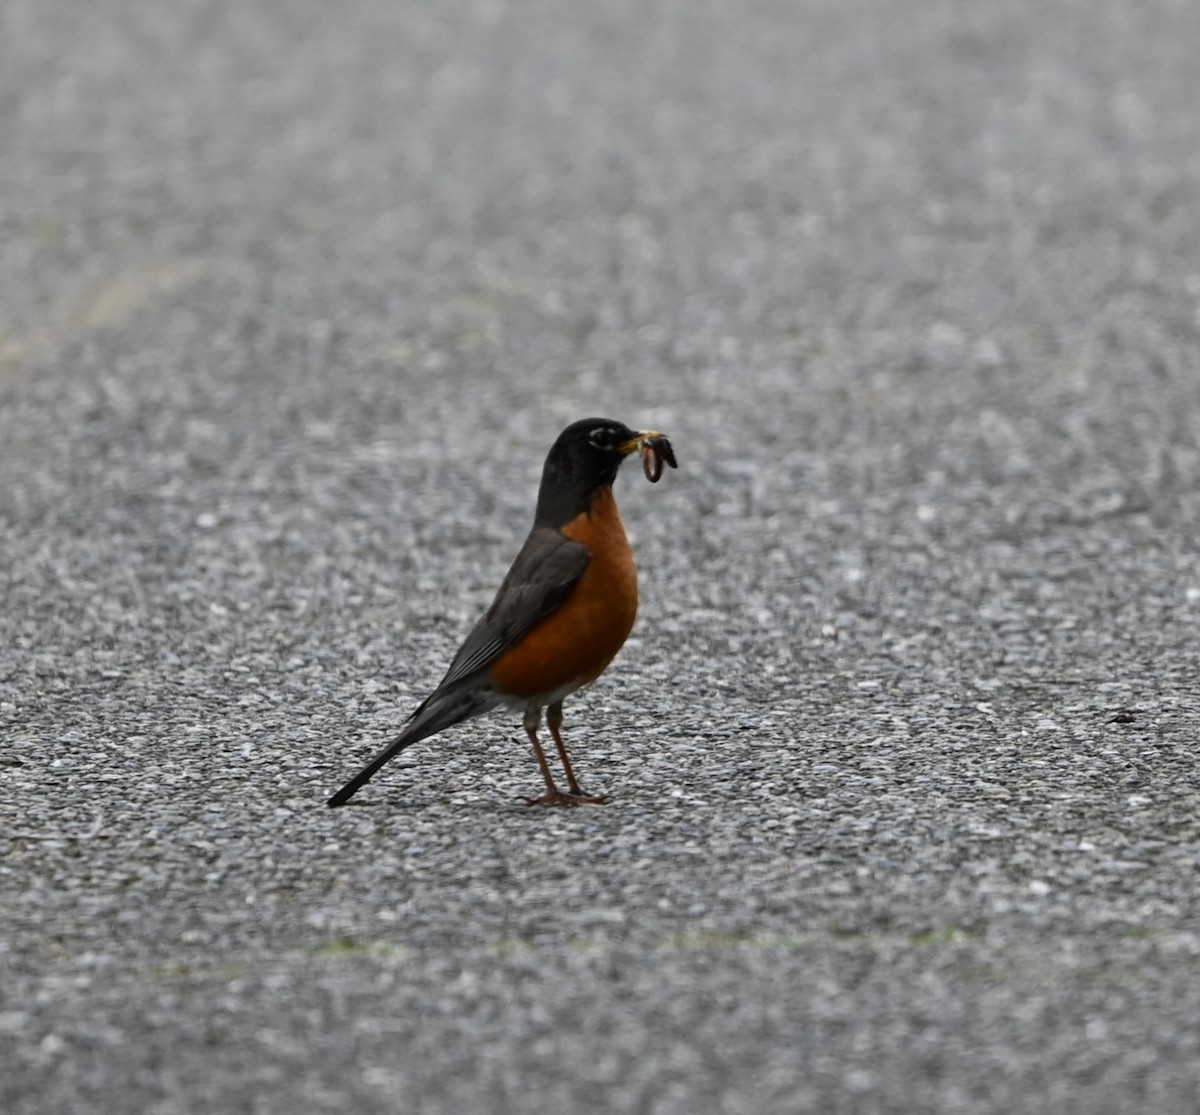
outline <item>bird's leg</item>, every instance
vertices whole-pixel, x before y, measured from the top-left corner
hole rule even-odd
[[[550,706],[547,711],[547,725],[555,743],[568,783],[568,792],[574,796],[580,796],[582,791],[577,782],[564,744],[561,737],[560,730],[563,718],[562,704],[559,702]]]
[[[538,798],[528,799],[527,805],[573,805],[587,803],[597,803],[605,799],[592,798],[580,793],[568,763],[565,767],[572,790],[567,793],[562,792],[555,784],[546,758],[537,735],[537,729],[541,720],[540,708],[531,708],[525,713],[524,726],[532,744],[547,788],[547,793]],[[559,709],[559,720],[551,730],[561,755],[565,758],[565,752],[558,738],[557,723],[561,721],[561,709]]]
[[[554,782],[551,771],[537,735],[537,729],[541,721],[540,709],[530,708],[526,713],[524,719],[524,726],[534,749],[537,761],[547,788],[546,798],[557,798],[561,795]],[[530,800],[529,804],[535,804],[535,800]]]
[[[546,721],[550,732],[553,738],[567,778],[569,795],[578,802],[600,804],[609,801],[608,797],[589,795],[583,792],[576,780],[560,731],[563,719],[562,702],[560,701],[548,707]]]

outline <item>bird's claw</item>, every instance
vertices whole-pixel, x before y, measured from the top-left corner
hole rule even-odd
[[[572,793],[555,790],[539,797],[525,800],[528,806],[535,806],[599,804],[609,803],[610,799],[607,795],[590,795],[582,792]]]

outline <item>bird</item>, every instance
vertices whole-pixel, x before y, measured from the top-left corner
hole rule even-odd
[[[469,632],[437,687],[411,714],[399,735],[326,802],[331,808],[345,805],[387,762],[409,746],[447,728],[502,706],[520,711],[545,785],[545,793],[526,802],[536,806],[604,804],[609,797],[585,793],[578,783],[561,735],[564,699],[597,679],[617,654],[633,627],[638,605],[637,571],[612,488],[622,461],[640,451],[647,478],[657,481],[663,460],[677,467],[668,439],[656,430],[637,431],[612,419],[592,418],[571,423],[557,436],[544,462],[532,527],[490,606]],[[566,790],[557,786],[538,736],[543,714],[566,778]]]

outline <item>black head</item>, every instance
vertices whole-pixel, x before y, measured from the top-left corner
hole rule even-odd
[[[551,448],[546,460],[539,492],[536,519],[537,524],[561,526],[589,508],[594,492],[612,484],[622,461],[639,448],[644,434],[614,420],[599,418],[576,421],[564,429]]]

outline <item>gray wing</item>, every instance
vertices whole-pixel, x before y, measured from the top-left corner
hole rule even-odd
[[[435,692],[440,691],[490,666],[508,649],[565,601],[578,583],[590,557],[586,547],[567,538],[552,528],[537,527],[530,533],[488,610],[468,635]]]

